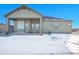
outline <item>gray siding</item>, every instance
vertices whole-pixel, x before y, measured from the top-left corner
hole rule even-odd
[[[43,32],[48,33],[48,32],[52,32],[59,33],[57,32],[61,33],[59,32],[64,33],[71,33],[72,31],[72,25],[69,25],[68,23],[72,24],[70,23],[72,22],[57,22],[53,21],[53,22],[48,21],[44,21],[43,24]]]
[[[60,22],[59,31],[61,32],[71,33],[72,31],[72,25],[71,22]],[[70,23],[71,25],[67,24]],[[61,30],[62,30],[63,31],[61,31]]]
[[[8,18],[41,18],[41,16],[35,12],[31,10],[25,9],[20,9],[22,10],[18,10],[13,13],[9,15],[8,14]]]

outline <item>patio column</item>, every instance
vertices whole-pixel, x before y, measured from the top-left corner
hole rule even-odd
[[[24,32],[26,32],[26,19],[24,19]]]
[[[32,23],[30,19],[29,22],[29,32],[32,32]]]
[[[6,32],[10,32],[10,20],[7,16],[6,21]]]
[[[16,32],[16,19],[14,19],[14,32]]]
[[[42,18],[40,18],[40,33],[42,33]]]

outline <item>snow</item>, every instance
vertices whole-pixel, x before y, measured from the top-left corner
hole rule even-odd
[[[50,35],[46,34],[42,34],[44,35],[17,35],[7,36],[9,37],[5,36],[6,37],[1,36],[0,39],[0,54],[71,54],[72,53],[66,46],[66,42],[70,39],[68,38],[72,35],[70,34],[52,34]]]
[[[70,34],[54,34],[50,36],[52,37],[52,39],[51,44],[52,44],[51,48],[52,46],[52,50],[54,54],[71,54],[71,50],[70,52],[69,50],[66,46],[66,42],[68,41],[70,36],[72,35]]]
[[[79,54],[79,35],[71,35],[70,39],[68,41],[66,46],[72,53]]]

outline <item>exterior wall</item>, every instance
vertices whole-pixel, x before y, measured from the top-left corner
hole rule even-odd
[[[42,31],[46,33],[52,32],[55,33],[71,33],[72,31],[72,26],[70,21],[65,22],[57,21],[51,21],[53,22],[49,21],[43,21],[42,28],[44,29]],[[26,23],[25,24],[25,27],[22,29],[18,29],[16,28],[16,31],[24,32],[24,28],[25,28],[25,32],[35,32],[35,29],[32,28],[32,24],[36,24],[34,23],[39,24],[39,21],[33,21],[32,19],[31,23],[29,19],[22,20],[24,19],[21,20],[17,20],[17,22],[15,23],[17,23],[16,27],[19,26],[21,28],[22,24]],[[18,24],[18,22],[25,22],[19,25]],[[24,25],[23,24],[23,26],[24,26]],[[31,27],[30,28],[30,26],[31,26]],[[39,29],[40,31],[40,28]]]
[[[43,32],[47,33],[51,32],[60,33],[71,33],[72,31],[72,26],[71,24],[70,26],[71,22],[61,22],[57,21],[59,22],[55,21],[52,22],[48,21],[44,21],[43,24]]]
[[[60,22],[59,32],[60,30],[60,32],[71,33],[72,33],[72,26],[71,22]],[[70,26],[70,24],[71,24],[71,25]],[[63,31],[61,31],[61,30],[62,30]]]
[[[25,9],[22,9],[18,10],[11,14],[6,17],[10,18],[41,18],[41,16],[33,11],[31,10]]]

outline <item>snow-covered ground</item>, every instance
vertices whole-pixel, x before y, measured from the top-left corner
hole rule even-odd
[[[66,47],[72,52],[76,54],[79,54],[79,35],[71,35],[70,39],[67,41]]]
[[[0,40],[0,54],[71,54],[72,53],[66,46],[67,42],[69,39],[71,35],[72,34],[55,34],[47,35],[49,34],[45,34],[41,35],[14,35],[6,37],[7,36],[2,37],[1,35]]]

